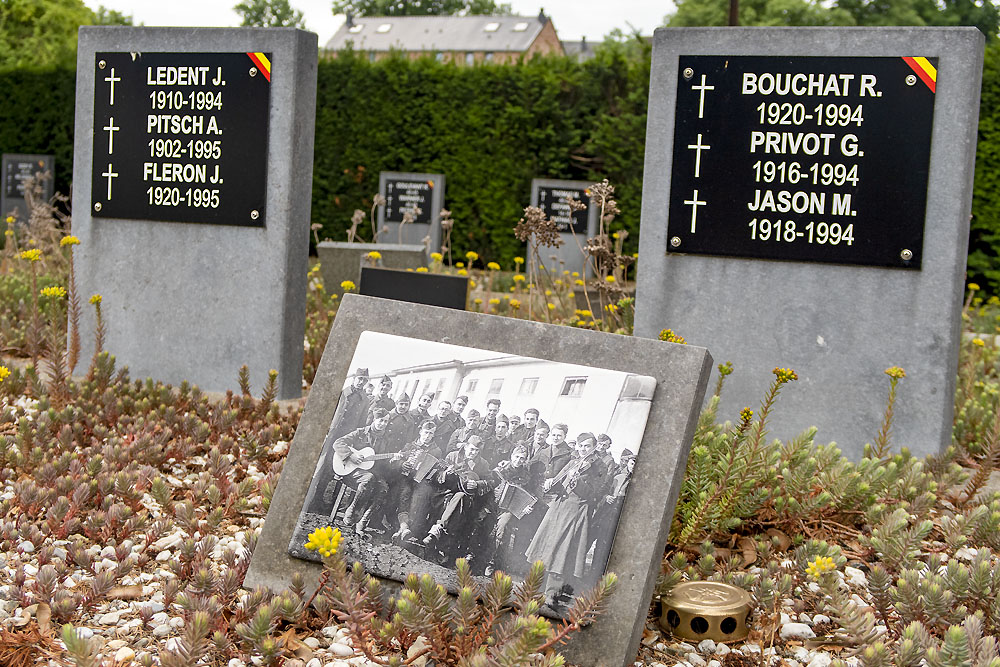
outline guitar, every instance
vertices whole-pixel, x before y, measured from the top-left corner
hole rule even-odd
[[[375,454],[375,450],[369,446],[344,455],[333,452],[332,465],[335,474],[339,476],[345,476],[350,474],[356,470],[370,470],[376,461],[392,459],[397,453],[381,454]],[[356,459],[360,459],[360,462],[356,462],[349,459],[351,453]]]

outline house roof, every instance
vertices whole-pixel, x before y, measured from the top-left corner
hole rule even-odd
[[[388,51],[392,49],[407,51],[482,51],[517,52],[527,51],[546,24],[537,17],[505,16],[397,16],[353,17],[338,30],[326,45],[330,51],[345,48],[350,41],[354,49],[364,51]]]

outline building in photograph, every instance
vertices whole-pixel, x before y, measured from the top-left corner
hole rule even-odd
[[[563,55],[564,51],[551,20],[540,12],[539,17],[505,16],[395,16],[355,17],[348,14],[347,20],[324,47],[330,55],[335,56],[337,51],[349,47],[358,52],[367,52],[372,62],[386,57],[392,52],[406,53],[412,60],[424,56],[432,56],[440,61],[471,65],[485,62],[512,63],[523,57],[554,54]]]
[[[488,400],[496,398],[501,401],[501,414],[522,416],[527,409],[535,407],[549,424],[564,422],[570,427],[570,438],[583,431],[609,434],[613,441],[611,450],[616,460],[625,446],[635,453],[641,440],[655,386],[654,378],[621,372],[508,355],[470,361],[452,360],[377,372],[389,375],[393,382],[392,398],[405,393],[415,400],[426,392],[434,393],[434,401],[452,400],[461,395],[469,396],[469,407],[483,411]]]

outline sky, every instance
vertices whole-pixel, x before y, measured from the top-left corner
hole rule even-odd
[[[541,7],[551,19],[560,38],[564,40],[579,40],[584,37],[590,42],[598,42],[616,27],[631,35],[633,27],[645,35],[651,35],[653,30],[662,24],[664,16],[673,10],[673,3],[668,0],[532,0],[500,0],[510,4],[517,15],[537,16]],[[86,0],[86,4],[95,10],[99,4],[133,17],[134,22],[152,26],[238,26],[241,18],[232,8],[239,0],[171,0],[167,2],[155,2],[151,0]],[[318,34],[320,46],[324,45],[345,20],[344,15],[332,15],[330,0],[289,0],[293,8],[303,11],[307,29]]]

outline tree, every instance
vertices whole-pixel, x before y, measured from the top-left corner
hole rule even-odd
[[[78,26],[94,24],[95,14],[80,0],[0,0],[0,68],[63,66],[71,67],[75,64]]]
[[[94,15],[94,25],[125,26],[130,26],[134,25],[132,15],[126,15],[119,11],[107,8],[100,4]]]
[[[349,13],[358,16],[396,16],[419,15],[511,15],[512,11],[510,4],[498,4],[493,0],[333,0],[332,9],[334,14]]]
[[[242,16],[242,26],[255,27],[295,27],[305,29],[305,24],[302,11],[292,8],[287,0],[245,0],[235,6],[234,10]]]
[[[883,0],[836,0],[836,5],[850,13],[858,25],[875,26],[901,25],[924,26],[974,26],[979,28],[989,41],[995,37],[1000,26],[1000,14],[996,5],[990,0]]]
[[[820,26],[853,25],[855,21],[847,11],[837,8],[828,8],[818,1],[810,0],[739,0],[739,25],[754,26]],[[710,26],[726,26],[728,22],[730,0],[678,0],[676,12],[666,17],[666,24],[672,27]]]

